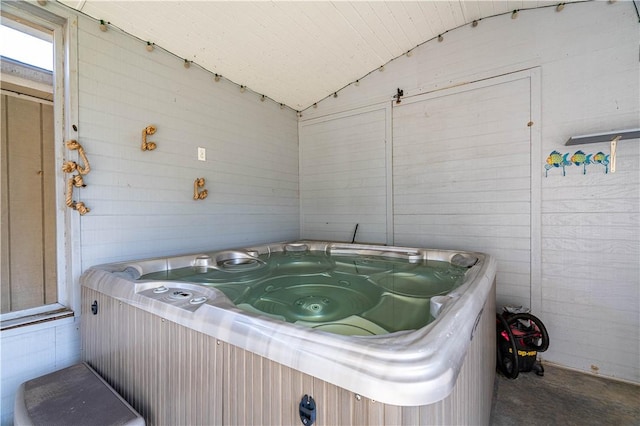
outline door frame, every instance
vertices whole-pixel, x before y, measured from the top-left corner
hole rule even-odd
[[[399,107],[404,105],[456,94],[464,92],[525,79],[529,81],[530,91],[530,123],[529,127],[530,137],[530,192],[530,305],[531,311],[540,311],[542,307],[542,285],[541,281],[542,261],[541,257],[542,249],[541,242],[542,238],[541,229],[542,218],[541,205],[542,166],[541,113],[541,71],[539,67],[517,71],[464,83],[458,85],[429,92],[410,95],[402,98],[401,104],[391,103],[392,107]],[[393,122],[393,108],[392,109],[391,121]]]
[[[77,125],[78,121],[78,50],[77,42],[78,20],[77,15],[54,3],[48,1],[43,7],[37,4],[24,2],[4,2],[2,8],[2,21],[18,19],[29,22],[52,31],[54,46],[54,107],[55,175],[57,281],[58,303],[38,307],[0,315],[3,329],[20,327],[42,322],[43,318],[50,320],[80,315],[80,291],[77,283],[81,273],[81,257],[80,218],[78,213],[68,208],[65,203],[65,176],[61,168],[65,159],[76,160],[77,153],[70,154],[65,151],[65,140],[78,139]]]
[[[386,227],[386,245],[393,245],[394,232],[393,229],[393,197],[392,142],[392,108],[390,103],[385,101],[339,112],[306,119],[300,119],[298,122],[298,135],[303,134],[303,128],[308,126],[377,111],[383,111],[385,116],[384,134],[385,142],[385,169]],[[302,154],[303,146],[299,143],[299,175],[300,179],[299,186],[302,187],[302,175],[301,171],[302,163]],[[304,229],[302,205],[302,197],[300,197],[300,216],[299,225],[301,234],[304,234]]]

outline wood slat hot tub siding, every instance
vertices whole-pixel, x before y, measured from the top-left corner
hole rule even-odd
[[[298,406],[303,395],[308,394],[315,399],[318,408],[316,425],[355,425],[464,424],[488,424],[489,420],[495,372],[495,284],[487,300],[478,326],[452,393],[442,401],[429,405],[410,407],[385,404],[363,397],[359,399],[354,393],[191,329],[179,325],[88,288],[82,288],[82,358],[101,374],[144,418],[148,425],[246,425],[250,424],[273,425],[300,425]],[[90,307],[94,300],[98,302],[98,315],[92,315]]]

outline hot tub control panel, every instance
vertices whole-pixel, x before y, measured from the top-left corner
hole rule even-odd
[[[208,300],[208,297],[203,293],[189,288],[169,287],[164,285],[160,285],[154,288],[145,290],[138,294],[169,304],[173,306],[193,312]]]

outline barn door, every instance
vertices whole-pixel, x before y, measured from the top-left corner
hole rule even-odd
[[[532,279],[536,280],[539,268],[537,252],[538,212],[532,216],[532,203],[538,203],[535,193],[537,176],[532,179],[532,158],[539,158],[532,146],[531,128],[532,124],[531,72],[524,72],[406,99],[393,107],[393,180],[394,240],[396,245],[423,246],[446,249],[461,249],[485,252],[494,256],[498,261],[497,294],[498,307],[507,304],[519,304],[529,307],[538,289],[532,289]]]

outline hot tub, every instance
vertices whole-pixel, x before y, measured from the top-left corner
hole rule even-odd
[[[151,424],[301,424],[301,398],[314,399],[313,416],[316,424],[486,424],[489,420],[495,368],[495,260],[481,253],[311,241],[302,241],[95,266],[82,274],[82,356]]]

